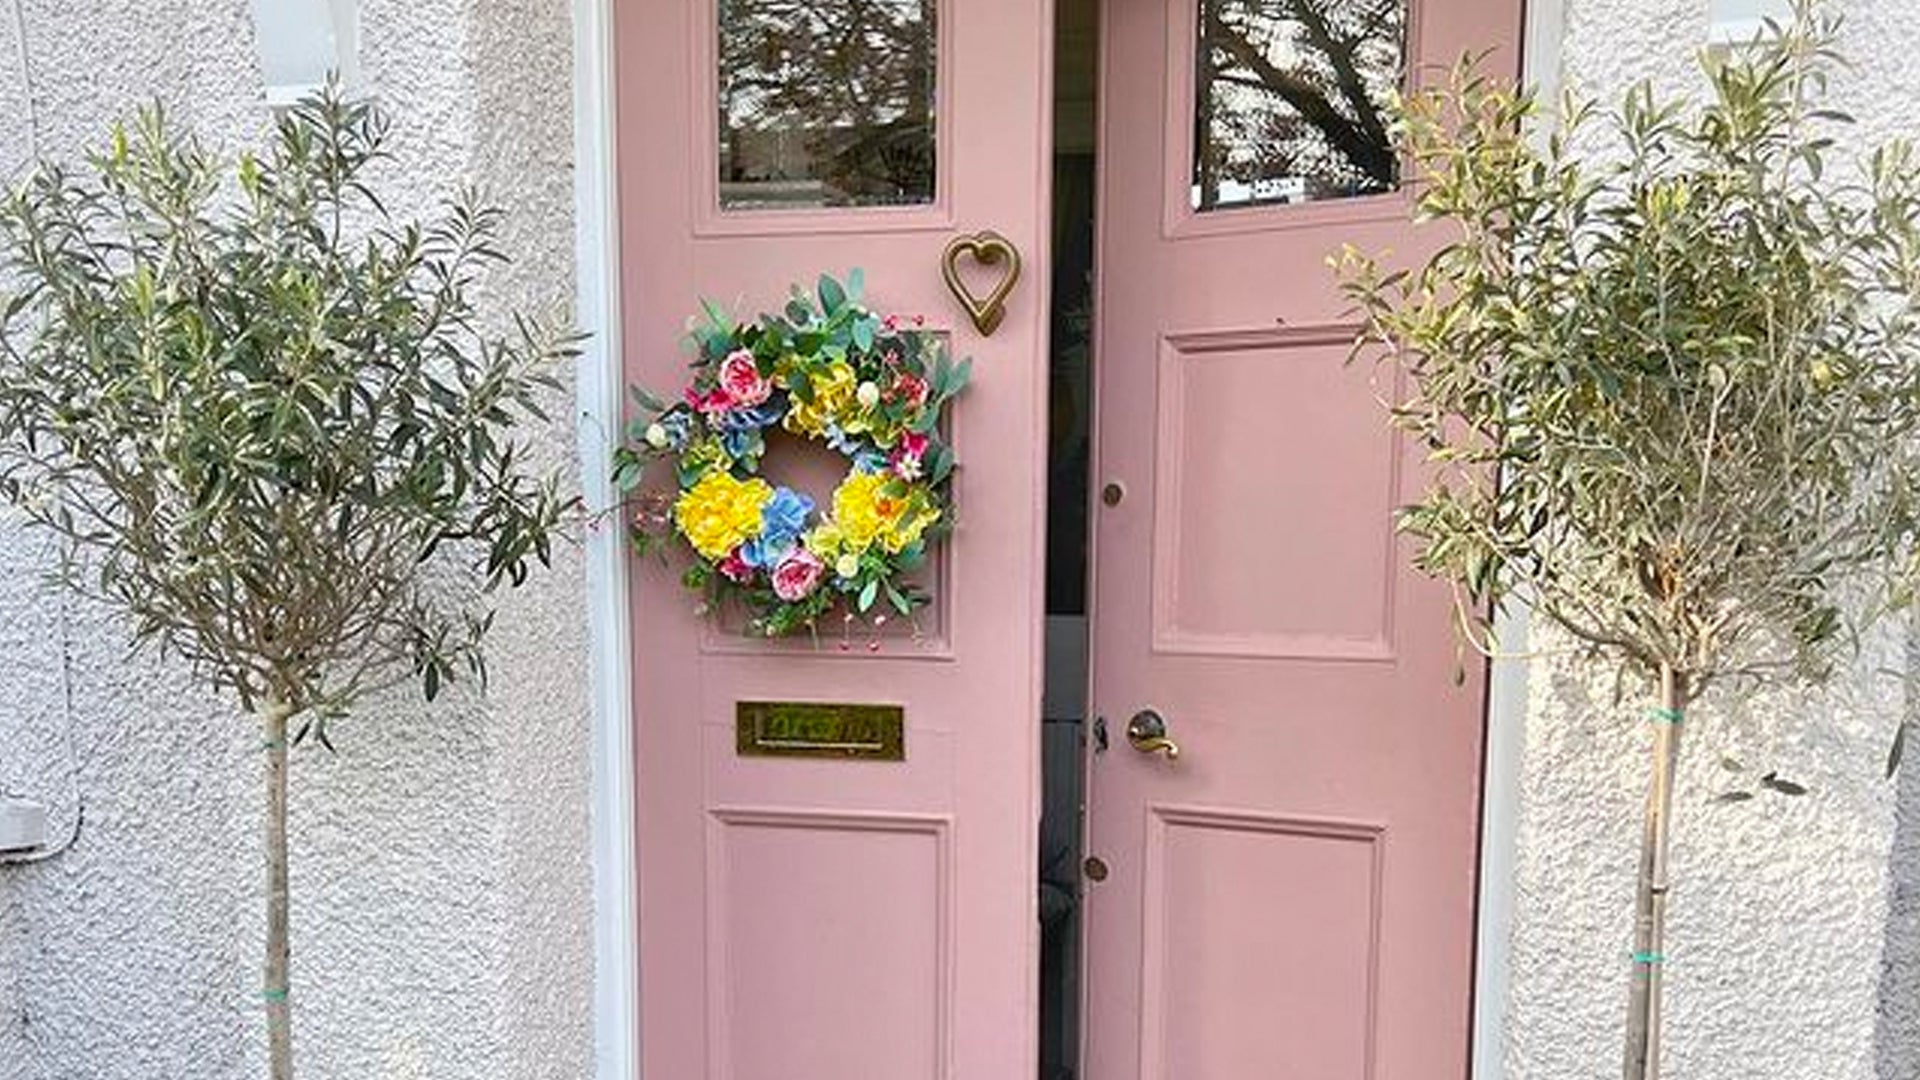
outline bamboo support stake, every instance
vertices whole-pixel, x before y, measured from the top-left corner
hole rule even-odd
[[[1661,1070],[1662,1003],[1667,911],[1670,892],[1669,860],[1673,793],[1688,691],[1685,677],[1668,666],[1661,667],[1661,706],[1655,712],[1652,754],[1652,775],[1647,798],[1636,902],[1635,932],[1623,1080],[1658,1080]]]
[[[262,715],[266,773],[266,947],[262,995],[268,1032],[270,1080],[291,1080],[293,1073],[289,987],[288,774],[287,732],[290,707],[277,699],[268,702]]]

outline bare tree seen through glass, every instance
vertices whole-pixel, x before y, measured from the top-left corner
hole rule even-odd
[[[718,7],[720,203],[728,209],[925,205],[934,199],[936,31],[935,0],[720,0]]]
[[[1405,66],[1406,0],[1199,0],[1199,17],[1192,207],[1203,210],[1239,205],[1298,202],[1379,194],[1397,187],[1399,168],[1384,115],[1390,95],[1400,88]]]

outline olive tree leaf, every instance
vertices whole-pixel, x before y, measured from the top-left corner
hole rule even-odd
[[[501,211],[464,193],[427,221],[393,220],[365,178],[386,155],[388,121],[373,107],[328,89],[281,114],[270,146],[228,169],[155,106],[117,128],[84,169],[43,165],[0,200],[0,279],[9,283],[0,334],[0,493],[26,520],[64,540],[70,582],[124,612],[135,638],[162,647],[251,708],[265,701],[334,715],[372,689],[413,678],[432,695],[457,671],[479,672],[490,588],[518,584],[552,555],[552,540],[575,504],[555,473],[533,469],[521,425],[540,421],[559,366],[579,351],[572,331],[534,319],[481,311],[474,294],[482,273],[500,261]]]

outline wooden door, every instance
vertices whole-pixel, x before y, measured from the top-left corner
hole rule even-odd
[[[1028,1076],[1034,1063],[1035,869],[1045,385],[1046,154],[1051,4],[1026,0],[627,0],[615,5],[624,364],[632,381],[671,391],[686,379],[681,340],[702,296],[749,317],[781,306],[788,284],[862,268],[870,306],[948,332],[952,354],[973,359],[974,380],[949,418],[957,458],[957,532],[937,550],[928,573],[938,600],[913,629],[898,619],[878,632],[824,627],[821,642],[755,642],[701,614],[677,581],[678,565],[635,564],[633,593],[641,1034],[647,1080],[975,1080]],[[734,739],[737,702],[883,703],[905,707],[904,762],[738,756]],[[958,232],[999,231],[1025,256],[1004,322],[988,337],[974,330],[942,282],[941,251]],[[799,454],[800,472],[822,464]]]
[[[1438,240],[1409,226],[1408,199],[1378,106],[1388,90],[1472,50],[1493,49],[1492,64],[1517,71],[1518,0],[1111,0],[1107,0],[1104,17],[1095,484],[1107,485],[1095,532],[1094,707],[1106,731],[1089,756],[1089,853],[1108,873],[1088,886],[1087,1077],[1098,1080],[1414,1080],[1467,1073],[1484,687],[1481,665],[1456,654],[1446,591],[1410,571],[1391,516],[1420,483],[1420,452],[1389,431],[1381,400],[1398,392],[1392,372],[1344,363],[1355,329],[1325,261],[1345,243],[1412,256]],[[1158,719],[1177,748],[1127,737],[1137,717],[1136,735]]]

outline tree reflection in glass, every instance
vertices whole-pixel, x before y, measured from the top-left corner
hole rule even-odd
[[[934,200],[934,119],[936,52],[935,0],[720,0],[718,5],[720,205],[730,209],[923,205]]]
[[[1378,194],[1397,187],[1399,167],[1383,114],[1388,96],[1400,87],[1405,65],[1406,0],[1200,0],[1191,206],[1201,210],[1257,204],[1286,203]]]

